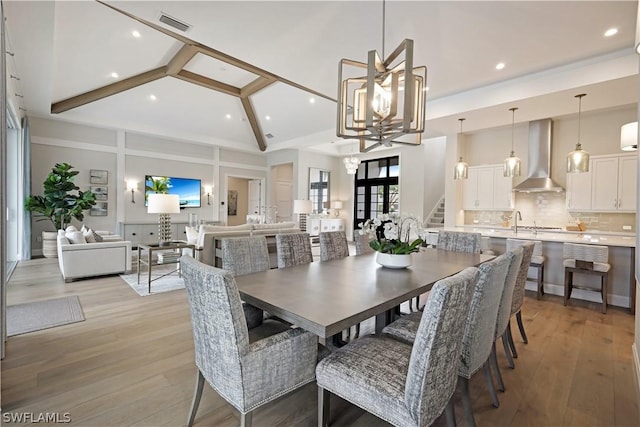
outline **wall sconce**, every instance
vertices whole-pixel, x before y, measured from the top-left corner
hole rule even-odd
[[[127,191],[131,191],[131,202],[135,204],[134,193],[137,188],[137,181],[129,180],[127,182]]]
[[[336,200],[330,202],[330,207],[336,217],[337,217],[340,215],[340,211],[343,207],[343,205],[342,201],[338,200]]]
[[[205,195],[207,196],[207,204],[210,205],[210,198],[212,191],[212,186],[210,185],[205,185],[204,188]]]

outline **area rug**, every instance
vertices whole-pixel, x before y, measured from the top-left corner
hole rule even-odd
[[[184,282],[175,270],[175,264],[169,268],[154,267],[152,271],[151,293],[150,294],[147,279],[147,272],[143,270],[143,272],[140,277],[140,282],[138,285],[137,273],[125,274],[119,275],[139,296],[147,296],[159,293],[173,291],[185,288]],[[158,277],[171,271],[172,269],[174,271],[163,277]]]
[[[65,297],[20,304],[7,306],[7,336],[13,336],[73,323],[84,321],[85,319],[81,305],[78,296],[74,295]]]

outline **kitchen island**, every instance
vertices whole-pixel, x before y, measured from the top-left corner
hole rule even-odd
[[[635,311],[635,234],[631,233],[608,232],[594,231],[572,232],[561,230],[550,231],[546,230],[519,229],[517,233],[510,229],[495,227],[463,226],[465,227],[449,227],[444,230],[453,231],[480,232],[485,239],[485,246],[497,254],[505,253],[506,239],[511,238],[525,240],[538,240],[542,242],[542,253],[546,258],[544,276],[543,280],[545,293],[563,296],[564,290],[563,243],[575,243],[608,246],[611,269],[609,273],[609,288],[608,303],[612,305],[630,308],[632,315]],[[600,297],[596,293],[575,289],[572,293],[572,298],[596,302],[601,302]],[[597,288],[599,278],[585,275],[576,275],[576,282]],[[436,243],[438,229],[424,229],[422,234],[428,243]],[[527,282],[527,289],[537,291],[535,283]],[[534,273],[530,272],[530,277],[534,277]]]

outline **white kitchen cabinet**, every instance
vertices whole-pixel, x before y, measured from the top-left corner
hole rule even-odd
[[[479,167],[469,167],[468,174],[468,179],[463,181],[463,208],[467,210],[485,210],[492,209],[493,205],[494,185],[494,174],[492,166],[481,166]]]
[[[493,209],[498,210],[514,210],[514,200],[512,188],[512,177],[504,177],[504,169],[502,165],[501,166],[493,168],[494,175],[493,202]]]
[[[468,210],[513,210],[512,180],[503,176],[503,165],[492,165],[486,166],[469,167],[468,174],[468,179],[463,181],[463,209]]]
[[[601,212],[620,211],[634,212],[636,208],[636,187],[637,161],[635,156],[605,156],[592,159],[592,210]]]
[[[589,172],[579,173],[567,173],[566,176],[567,185],[566,190],[566,200],[567,210],[572,211],[588,211],[592,210],[592,177],[593,165],[590,161]]]

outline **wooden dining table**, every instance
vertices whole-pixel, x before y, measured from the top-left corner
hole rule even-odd
[[[395,308],[403,302],[429,291],[437,281],[455,274],[470,266],[477,266],[495,256],[448,251],[430,248],[421,248],[419,252],[412,254],[412,266],[402,269],[389,269],[376,264],[376,253],[314,263],[282,269],[274,269],[263,272],[235,277],[240,294],[243,300],[276,316],[326,339],[366,319],[376,316],[376,332],[380,332],[383,327],[390,322]]]

